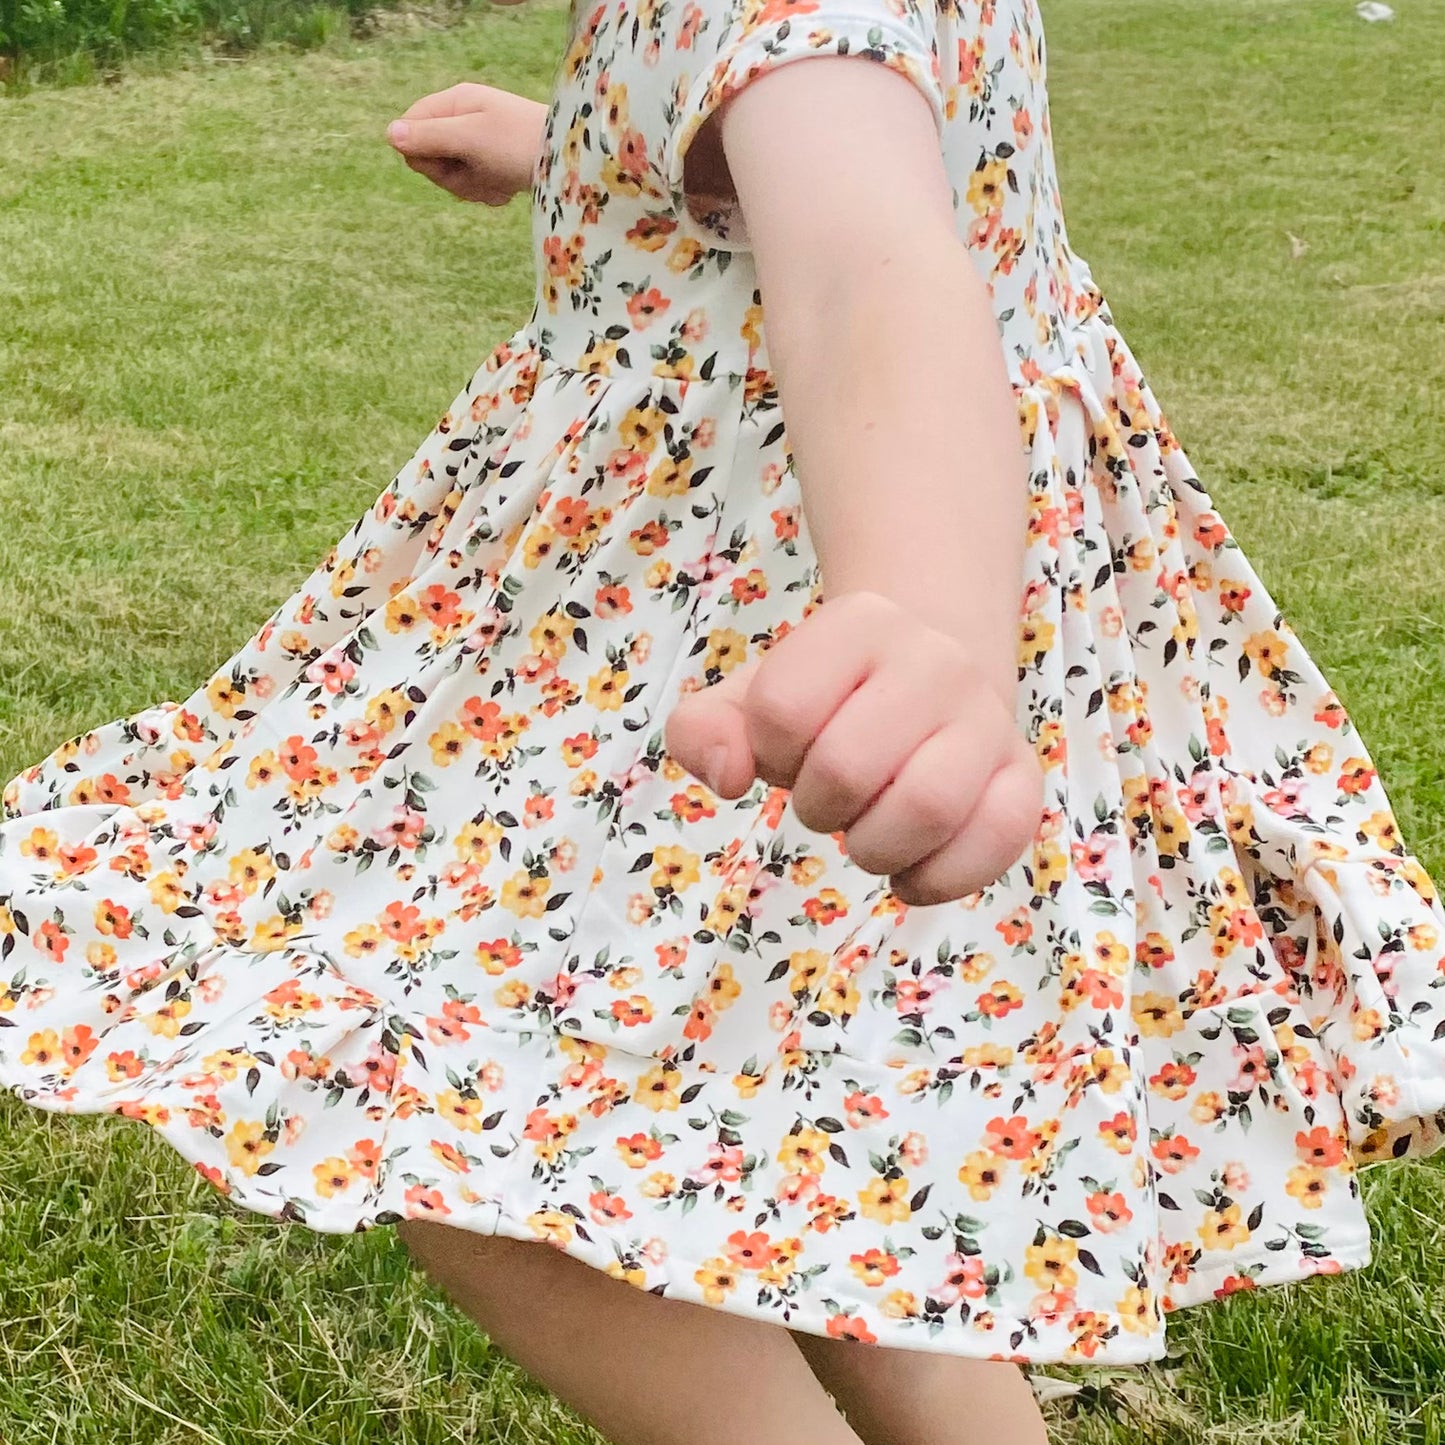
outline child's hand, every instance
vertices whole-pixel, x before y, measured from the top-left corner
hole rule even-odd
[[[974,664],[966,647],[879,594],[857,591],[826,601],[764,654],[681,701],[666,722],[666,746],[673,757],[725,798],[739,797],[756,778],[791,789],[794,812],[805,826],[820,833],[844,832],[848,856],[869,873],[889,876],[892,889],[905,904],[924,905],[957,899],[986,887],[1017,860],[1033,838],[1043,811],[1042,776],[1034,752],[1017,730],[1011,702]]]
[[[388,138],[410,167],[460,199],[498,206],[530,187],[534,163],[540,149],[547,105],[476,83],[462,83],[421,98],[388,127]]]

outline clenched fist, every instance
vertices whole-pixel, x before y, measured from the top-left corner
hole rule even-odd
[[[1017,729],[1010,700],[983,678],[964,646],[879,594],[859,591],[826,601],[762,655],[680,701],[667,720],[665,738],[669,754],[725,799],[741,796],[756,778],[791,789],[794,812],[803,825],[822,834],[842,832],[848,857],[869,873],[888,876],[891,888],[904,903],[921,906],[958,899],[986,887],[1018,859],[1033,838],[1043,811],[1042,775],[1034,753]]]
[[[547,111],[546,105],[482,84],[462,83],[421,98],[388,127],[388,138],[410,167],[460,199],[498,206],[530,187],[534,163],[540,150]]]

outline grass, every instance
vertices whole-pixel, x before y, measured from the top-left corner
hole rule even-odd
[[[248,638],[406,460],[487,349],[526,317],[530,292],[526,203],[496,213],[458,205],[404,169],[381,140],[385,122],[418,95],[466,76],[544,95],[562,36],[562,10],[551,3],[303,55],[127,75],[118,87],[36,91],[0,104],[0,387],[7,400],[0,426],[0,774],[5,778],[85,727],[191,691]],[[1185,446],[1277,597],[1363,726],[1413,846],[1445,877],[1445,796],[1438,725],[1445,656],[1445,432],[1438,424],[1445,379],[1445,112],[1426,103],[1444,79],[1445,7],[1401,3],[1394,24],[1367,26],[1335,0],[1049,0],[1053,114],[1072,240],[1093,267]],[[0,1440],[3,1444],[304,1445],[582,1445],[595,1439],[419,1281],[390,1231],[336,1240],[234,1211],[143,1129],[111,1120],[54,1120],[5,1099],[0,1114]],[[1432,1161],[1363,1175],[1378,1257],[1368,1271],[1181,1313],[1170,1324],[1176,1359],[1130,1376],[1100,1376],[1055,1425],[1061,1445],[1432,1445],[1445,1440],[1445,1165]]]

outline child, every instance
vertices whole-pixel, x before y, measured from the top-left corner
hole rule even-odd
[[[203,688],[72,740],[9,784],[0,853],[7,982],[0,1077],[39,1107],[144,1118],[238,1204],[330,1232],[398,1222],[413,1250],[495,1340],[619,1443],[1041,1441],[1044,1433],[1017,1364],[1159,1359],[1168,1310],[1369,1260],[1357,1165],[1437,1149],[1445,1121],[1445,912],[1403,843],[1362,742],[1203,493],[1064,228],[1050,147],[1042,37],[1034,0],[578,0],[551,108],[468,87],[418,102],[393,141],[414,166],[458,194],[495,202],[532,183],[538,286],[533,316],[486,360],[408,464],[295,594]],[[645,1400],[617,1389],[647,1369]]]

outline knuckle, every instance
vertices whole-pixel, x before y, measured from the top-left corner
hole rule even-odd
[[[865,872],[874,875],[886,875],[898,870],[912,860],[900,857],[896,848],[891,848],[882,840],[871,840],[866,836],[854,837],[859,830],[844,834],[846,850],[849,859]]]
[[[778,674],[760,670],[747,692],[747,709],[756,723],[769,732],[790,737],[798,727],[799,713],[797,702]]]
[[[967,815],[968,807],[960,802],[954,791],[921,781],[903,781],[894,785],[898,803],[920,834],[933,835],[959,826]]]
[[[1045,779],[1042,771],[1033,757],[1020,757],[1017,761],[1005,767],[996,783],[1005,820],[1020,836],[1020,847],[1032,837],[1036,831],[1044,808]]]
[[[925,871],[894,879],[890,890],[902,901],[912,907],[925,907],[950,901],[954,895]]]
[[[831,799],[851,802],[859,789],[863,761],[854,748],[829,742],[826,737],[808,749],[805,762],[810,782]]]

